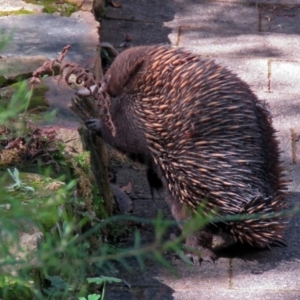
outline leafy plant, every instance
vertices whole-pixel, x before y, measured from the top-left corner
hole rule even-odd
[[[18,172],[17,168],[14,168],[12,172],[10,169],[7,169],[8,172],[12,178],[15,182],[15,183],[6,188],[9,190],[12,190],[17,188],[18,189],[24,189],[25,191],[29,191],[33,192],[35,191],[33,187],[27,186],[22,183],[19,177],[19,170]]]
[[[12,40],[13,34],[14,33],[7,34],[2,30],[0,30],[0,51],[1,51],[6,47],[10,40]]]
[[[44,288],[43,291],[48,297],[52,297],[64,296],[66,292],[66,290],[71,289],[69,285],[59,276],[46,276],[45,279],[48,280],[51,284],[52,285],[48,288]]]
[[[87,282],[90,284],[96,284],[102,286],[102,292],[101,296],[97,294],[92,294],[88,295],[88,298],[84,297],[80,297],[77,299],[82,300],[97,300],[99,299],[104,300],[105,294],[105,288],[107,283],[118,283],[122,282],[122,280],[118,278],[113,277],[101,276],[102,277],[91,278],[87,278]]]
[[[77,299],[82,300],[96,300],[100,299],[100,296],[101,298],[101,300],[103,299],[101,296],[97,294],[91,294],[87,296],[89,297],[88,298],[84,297],[80,297]]]

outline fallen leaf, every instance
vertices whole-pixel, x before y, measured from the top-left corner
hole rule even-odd
[[[273,19],[272,18],[266,15],[264,18],[267,19],[268,23],[269,22]]]
[[[133,204],[131,198],[118,186],[114,184],[110,184],[111,188],[112,188],[115,199],[118,206],[119,211],[123,213],[130,212],[132,212],[133,208]]]
[[[126,287],[127,286],[129,288],[133,287],[132,286],[129,282],[124,279],[122,279],[122,280]]]
[[[130,194],[132,190],[132,187],[131,182],[127,182],[129,183],[127,185],[120,188],[122,191],[128,194]]]
[[[110,3],[113,7],[118,8],[122,7],[122,3],[119,2],[114,0],[110,0]]]
[[[124,48],[128,47],[128,42],[122,42],[118,47],[120,48]]]
[[[124,36],[126,42],[131,42],[133,40],[133,36],[131,34],[127,33],[125,33]]]

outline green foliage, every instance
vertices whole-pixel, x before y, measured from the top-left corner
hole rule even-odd
[[[2,30],[0,30],[0,52],[6,47],[10,40],[12,40],[13,34],[14,33],[7,34]]]
[[[33,285],[27,282],[22,280],[20,277],[8,276],[4,277],[0,276],[0,294],[2,297],[2,299],[12,300],[17,299],[30,300],[34,299],[35,294]]]
[[[95,278],[87,278],[88,283],[94,283],[100,285],[107,283],[118,283],[122,282],[122,280],[118,278],[103,276]]]
[[[86,174],[89,174],[90,172],[90,156],[89,152],[85,151],[81,153],[79,153],[73,157],[76,164],[84,170]]]
[[[51,285],[50,287],[46,288],[43,289],[43,291],[47,296],[51,298],[56,297],[60,297],[65,295],[67,290],[71,290],[71,287],[59,276],[45,276],[45,279],[49,281]]]
[[[100,295],[96,294],[92,294],[88,295],[88,298],[83,297],[79,297],[79,300],[97,300],[101,298],[101,300],[104,300],[105,294],[105,288],[107,283],[118,283],[122,282],[122,280],[118,278],[113,277],[101,276],[102,277],[91,278],[87,278],[87,282],[90,284],[94,283],[95,284],[103,286],[102,289],[102,293],[100,297]]]
[[[0,103],[0,124],[3,125],[7,124],[7,122],[11,119],[18,118],[18,115],[25,110],[30,99],[30,91],[28,90],[26,82],[22,82],[21,84],[20,82],[19,88],[15,94],[12,97],[10,101],[7,105],[3,105],[3,103]]]
[[[55,12],[59,12],[61,15],[65,16],[69,16],[78,9],[76,5],[71,3],[67,3],[67,1],[63,1],[63,3],[58,3],[58,1],[54,0],[25,0],[25,2],[41,5],[45,6],[44,7],[44,12],[47,13],[51,14]]]
[[[100,295],[95,294],[91,294],[87,296],[89,297],[88,298],[84,297],[80,297],[77,299],[82,300],[96,300],[100,299],[100,296],[101,298],[101,299],[105,299],[101,297]]]
[[[10,169],[7,169],[10,175],[14,181],[15,183],[6,188],[10,189],[8,190],[17,189],[24,189],[26,191],[30,191],[34,192],[35,191],[33,187],[24,185],[21,181],[19,177],[19,172],[15,167],[12,172]]]
[[[18,10],[10,11],[0,11],[0,17],[12,15],[20,15],[29,14],[33,14],[33,12],[31,11],[26,10],[22,9]],[[0,50],[1,52],[1,48]]]
[[[107,16],[108,11],[108,7],[107,6],[103,7],[103,8],[98,17],[99,17],[99,19],[105,18],[106,14]]]

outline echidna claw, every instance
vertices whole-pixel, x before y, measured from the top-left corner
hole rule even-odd
[[[201,255],[201,256],[195,254],[191,254],[191,253],[186,254],[186,258],[187,257],[192,261],[195,266],[199,266],[201,265],[203,261],[211,263],[215,263],[218,259],[218,258],[211,250],[207,249],[205,249],[205,255]]]
[[[196,255],[190,254],[186,254],[186,257],[190,259],[195,266],[200,266],[202,261],[203,260]]]
[[[90,119],[89,119],[85,121],[85,124],[87,128],[93,131],[101,131],[102,127],[102,121],[101,123],[100,119],[94,118]]]
[[[88,96],[92,95],[95,91],[95,89],[99,86],[95,85],[93,85],[88,88],[84,88],[86,87],[79,89],[76,93],[77,95],[82,96]],[[99,90],[101,89],[98,89],[97,93],[99,93]]]

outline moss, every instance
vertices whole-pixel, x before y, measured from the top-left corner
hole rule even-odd
[[[5,77],[1,75],[0,76],[0,87],[4,86],[5,85],[7,81]]]
[[[35,86],[35,87],[32,94],[28,108],[29,110],[33,109],[36,111],[39,107],[38,111],[43,111],[49,106],[46,100],[46,92],[50,89],[45,84],[41,83],[41,84]],[[2,103],[6,103],[8,104],[10,100],[15,93],[19,89],[21,82],[18,82],[1,89],[0,91],[0,95]],[[0,86],[1,84],[1,77],[0,79]]]
[[[99,191],[97,186],[95,182],[92,178],[93,178],[90,167],[90,154],[87,150],[73,157],[70,157],[70,162],[71,164],[77,179],[77,192],[84,200],[86,210],[90,212],[92,211],[96,213],[97,217],[101,219],[108,217],[108,212],[106,211],[104,199],[101,197],[99,197]]]
[[[25,10],[23,9],[19,9],[21,10],[9,11],[0,11],[0,17],[12,15],[19,15],[34,14],[32,11]],[[1,87],[1,83],[0,81],[0,85]]]
[[[53,179],[49,177],[42,176],[37,174],[25,173],[20,173],[20,179],[24,188],[17,188],[9,192],[13,199],[18,202],[24,204],[21,208],[23,210],[34,219],[38,218],[36,221],[42,226],[43,230],[47,231],[54,227],[54,226],[59,220],[59,207],[64,204],[66,197],[64,190],[65,185],[64,183]],[[14,183],[11,177],[5,176],[0,172],[1,177],[5,179],[0,182],[3,187],[8,187]],[[7,199],[0,199],[0,204],[7,204]],[[6,215],[8,218],[13,212],[8,209]],[[34,192],[26,189],[26,187],[34,188]]]
[[[23,0],[28,3],[36,4],[44,6],[44,12],[47,13],[51,14],[57,12],[64,16],[69,16],[74,12],[78,10],[77,6],[74,4],[69,3],[57,4],[57,0],[38,0],[40,1],[34,0]]]
[[[43,84],[36,85],[33,91],[33,93],[31,97],[28,109],[39,108],[44,108],[48,107],[48,103],[47,103],[45,94],[49,89],[46,85],[42,83]]]
[[[32,284],[21,282],[18,279],[11,276],[3,276],[5,277],[0,277],[0,296],[2,299],[11,300],[30,300],[34,299],[34,293],[35,295]]]
[[[110,216],[109,215],[105,207],[104,199],[101,197],[99,197],[98,193],[96,194],[94,194],[93,203],[94,209],[96,213],[98,218],[103,219],[104,219]],[[96,186],[94,189],[96,190]]]
[[[45,93],[50,89],[43,83],[39,83],[41,84],[36,85],[33,90],[28,108],[30,109],[39,107],[44,106],[48,106],[48,105],[45,99],[46,99]],[[15,92],[19,89],[20,85],[21,82],[18,82],[11,85],[10,86],[10,87],[14,93]]]

